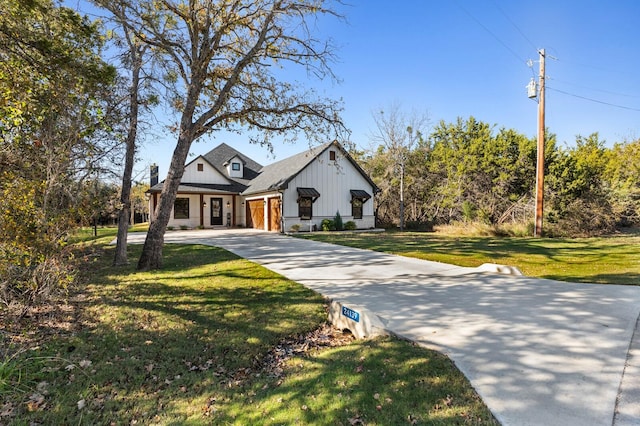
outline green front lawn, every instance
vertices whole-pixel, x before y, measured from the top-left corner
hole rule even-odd
[[[640,235],[625,235],[597,238],[580,238],[576,239],[558,238],[553,239],[451,236],[435,233],[395,232],[373,233],[341,233],[319,232],[310,234],[295,234],[301,237],[326,242],[469,267],[476,267],[484,263],[493,263],[517,266],[525,275],[565,281],[613,284],[640,285]]]
[[[404,341],[388,338],[362,342],[340,340],[341,346],[304,350],[310,343],[327,338],[325,330],[303,338],[309,332],[319,328],[327,316],[323,298],[309,289],[221,249],[195,245],[165,245],[165,267],[162,271],[136,272],[133,265],[123,268],[111,268],[114,247],[102,245],[113,237],[109,236],[86,246],[86,270],[86,284],[71,294],[69,303],[61,303],[57,309],[32,312],[18,331],[0,328],[0,424],[15,425],[44,424],[106,425],[115,424],[237,424],[293,424],[378,425],[401,424],[496,424],[491,415],[462,374],[446,357]],[[131,246],[130,259],[138,259],[140,246]],[[296,347],[282,343],[284,338],[300,342]]]

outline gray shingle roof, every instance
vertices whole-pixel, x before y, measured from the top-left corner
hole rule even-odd
[[[241,195],[247,195],[285,189],[287,188],[289,182],[315,159],[330,147],[338,148],[342,153],[367,180],[374,187],[374,192],[378,191],[377,187],[367,174],[343,147],[336,140],[319,146],[272,164],[264,167],[258,177],[251,181],[249,186]]]
[[[263,167],[257,162],[224,143],[222,143],[203,156],[214,168],[224,176],[233,181],[243,184],[245,187],[248,186],[250,181],[256,178]],[[243,178],[238,178],[228,177],[226,166],[230,160],[236,156],[242,160],[244,164],[243,170],[244,174]]]
[[[229,180],[229,185],[211,184],[181,183],[179,192],[225,192],[248,195],[286,189],[290,181],[319,156],[330,147],[334,147],[342,151],[345,156],[362,174],[371,184],[375,192],[377,188],[373,182],[357,163],[339,143],[334,141],[310,149],[306,151],[264,167],[250,158],[224,143],[221,144],[206,154],[202,156],[208,163]],[[236,156],[244,162],[244,178],[237,178],[229,177],[226,168],[226,164]],[[162,190],[163,182],[160,182],[149,190],[149,192],[158,192]]]
[[[178,193],[219,193],[224,192],[233,194],[237,194],[243,191],[247,186],[236,182],[231,182],[228,184],[216,184],[194,183],[181,183],[178,189]],[[148,192],[153,193],[161,193],[164,184],[164,180],[149,189]]]
[[[241,195],[246,195],[277,190],[286,189],[289,181],[291,180],[301,171],[323,152],[334,143],[327,143],[264,167],[259,176],[254,179],[246,190]]]

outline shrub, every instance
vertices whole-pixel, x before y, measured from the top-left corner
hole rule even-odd
[[[323,219],[321,223],[321,227],[322,231],[332,231],[336,230],[335,224],[334,221],[333,221],[329,219]]]
[[[335,226],[335,230],[340,231],[342,231],[344,228],[343,222],[340,214],[338,210],[333,220]]]
[[[70,250],[55,247],[47,254],[29,251],[25,251],[24,248],[9,244],[1,244],[0,249],[0,303],[8,306],[13,303],[18,303],[25,313],[28,307],[47,301],[53,296],[65,293],[67,289],[76,279],[76,272],[72,254]]]
[[[475,220],[477,216],[477,210],[475,206],[470,202],[468,201],[464,201],[461,206],[462,214],[463,217],[465,222],[471,222]]]
[[[48,209],[38,203],[44,198],[45,184],[36,180],[32,181],[14,176],[2,170],[0,174],[0,303],[17,309],[22,316],[30,306],[46,302],[52,297],[65,293],[68,286],[73,283],[76,277],[75,265],[72,252],[66,243],[69,232],[75,225],[75,221],[78,216],[72,206],[61,203],[54,205],[60,210]]]
[[[290,227],[291,232],[299,232],[300,228],[301,228],[300,224],[295,224]]]
[[[423,232],[433,232],[433,223],[428,221],[407,221],[406,224],[406,228],[407,230]]]
[[[187,225],[180,225],[180,229],[182,230],[186,230],[189,229]]]
[[[346,230],[350,230],[350,231],[358,229],[357,228],[357,226],[355,222],[353,221],[349,221],[344,224],[344,229]]]

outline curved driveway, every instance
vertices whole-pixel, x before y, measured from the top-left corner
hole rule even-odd
[[[293,238],[277,234],[248,230],[168,231],[164,238],[167,243],[199,243],[218,246],[264,266],[335,300],[360,306],[378,315],[389,331],[447,354],[465,375],[502,425],[640,425],[640,337],[633,339],[640,311],[640,288],[631,286],[574,284],[534,278],[493,274],[466,268]],[[131,242],[139,241],[145,236],[131,234]]]

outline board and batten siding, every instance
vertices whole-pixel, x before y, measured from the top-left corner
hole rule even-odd
[[[333,219],[338,210],[344,222],[354,220],[359,228],[369,228],[375,226],[373,199],[366,201],[363,206],[363,219],[355,220],[352,217],[350,190],[364,190],[373,196],[373,189],[370,183],[350,161],[342,155],[340,150],[335,149],[336,161],[330,160],[329,153],[333,149],[328,149],[317,158],[290,181],[284,193],[285,204],[283,214],[285,222],[284,227],[285,232],[294,224],[299,223],[304,231],[309,229],[309,221],[300,221],[298,214],[297,187],[315,188],[321,195],[313,205],[313,217],[311,222],[319,228],[323,219]]]
[[[198,157],[186,166],[184,172],[181,182],[192,183],[217,184],[228,184],[229,180],[214,168],[205,160],[201,157]],[[198,164],[202,164],[203,171],[198,171]]]

